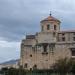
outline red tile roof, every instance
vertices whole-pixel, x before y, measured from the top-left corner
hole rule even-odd
[[[55,21],[60,22],[60,21],[52,16],[48,16],[48,17],[41,21],[41,22],[46,21]]]

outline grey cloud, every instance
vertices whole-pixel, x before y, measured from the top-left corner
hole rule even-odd
[[[67,29],[75,29],[75,0],[0,0],[0,42],[1,40],[1,39],[6,42],[14,42],[15,46],[16,45],[15,42],[13,41],[21,41],[22,38],[25,38],[25,35],[28,34],[33,34],[39,31],[40,31],[40,20],[44,19],[45,17],[49,16],[49,12],[52,11],[52,15],[60,20],[61,20],[62,24],[61,22],[61,30],[65,29],[69,30]],[[16,46],[14,47],[14,46],[10,48],[9,47],[5,48],[6,47],[0,47],[0,62],[5,61],[10,59],[19,58],[20,53],[19,46],[20,48],[19,44],[17,48]]]
[[[75,4],[75,1],[73,0],[71,3],[71,0],[66,1],[68,0],[0,0],[0,37],[2,37],[9,41],[18,41],[24,36],[25,36],[26,33],[30,33],[30,32],[34,33],[40,30],[39,27],[40,29],[40,20],[43,19],[43,18],[48,16],[50,10],[52,10],[53,16],[54,16],[62,20],[63,24],[63,25],[62,29],[66,28],[70,28],[71,26],[73,27],[75,27],[74,24],[75,23],[73,19],[74,19],[75,11],[74,12],[75,6],[74,8]],[[68,24],[69,24],[69,25],[69,27],[65,26]],[[63,23],[66,23],[66,25],[65,24]],[[72,23],[72,25],[71,25],[70,24]],[[68,22],[72,22],[70,23]]]

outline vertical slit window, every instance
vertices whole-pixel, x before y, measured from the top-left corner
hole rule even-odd
[[[56,30],[56,25],[54,25],[54,30]]]
[[[47,30],[51,29],[50,28],[50,25],[47,25]]]
[[[65,37],[64,38],[63,36],[62,41],[65,41]]]
[[[75,41],[75,37],[73,37],[73,41]]]
[[[28,64],[26,63],[25,62],[24,68],[27,68]]]

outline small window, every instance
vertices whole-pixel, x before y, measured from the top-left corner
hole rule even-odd
[[[30,68],[30,71],[32,71],[32,68]]]
[[[72,34],[75,35],[75,33]]]
[[[51,44],[50,46],[49,44],[50,52],[50,53],[54,54],[54,50],[55,44]]]
[[[72,56],[75,56],[75,48],[72,48],[71,51]]]
[[[75,51],[72,51],[72,56],[75,56]]]
[[[51,29],[50,28],[50,25],[47,25],[47,30]]]
[[[62,37],[63,36],[66,34],[62,33]]]
[[[75,37],[73,37],[73,41],[75,41]]]
[[[50,51],[53,55],[54,53],[54,48],[52,47],[51,46]]]
[[[32,54],[30,54],[30,57],[32,57]]]
[[[37,69],[37,65],[35,64],[33,67],[33,69]]]
[[[25,62],[24,68],[27,68],[28,64],[26,63]]]
[[[62,41],[65,41],[65,37],[64,38],[63,36]]]
[[[56,30],[56,25],[54,25],[54,30]]]

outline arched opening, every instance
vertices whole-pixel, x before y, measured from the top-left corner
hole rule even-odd
[[[56,30],[57,29],[55,24],[54,26],[54,30]]]
[[[47,30],[50,30],[50,25],[48,23],[47,28]]]
[[[34,70],[37,69],[37,65],[35,64],[33,67]]]
[[[24,65],[24,68],[27,68],[28,66],[28,64],[26,62]]]

